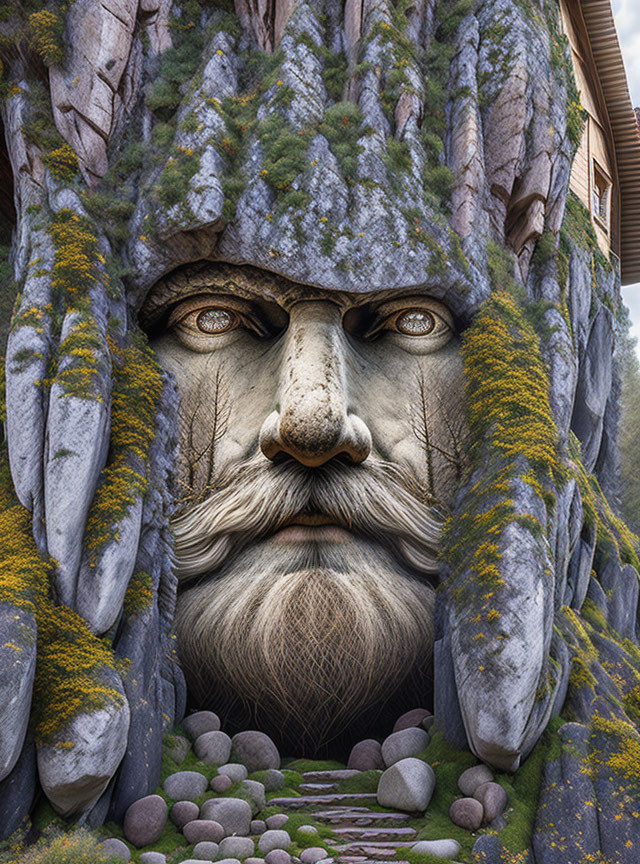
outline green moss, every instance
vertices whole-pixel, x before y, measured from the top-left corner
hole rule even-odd
[[[331,150],[338,162],[343,176],[348,184],[352,185],[357,181],[358,157],[363,148],[358,143],[364,132],[362,128],[362,115],[360,109],[352,102],[340,102],[328,108],[324,115],[318,131],[327,139]]]
[[[175,146],[171,155],[164,166],[154,187],[155,192],[164,208],[169,209],[178,204],[184,203],[189,190],[191,178],[196,174],[200,167],[200,157],[193,150],[179,146]]]
[[[345,770],[345,764],[334,760],[320,760],[296,759],[283,764],[290,771],[294,771],[300,774],[313,771],[334,770]]]

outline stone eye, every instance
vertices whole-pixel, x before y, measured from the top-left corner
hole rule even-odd
[[[420,309],[409,309],[401,312],[395,319],[395,328],[401,333],[414,336],[423,336],[433,332],[436,327],[436,317],[430,312]]]
[[[200,312],[197,316],[196,321],[196,325],[200,331],[209,334],[219,334],[224,333],[236,328],[240,322],[239,317],[234,311],[219,307],[210,307]]]

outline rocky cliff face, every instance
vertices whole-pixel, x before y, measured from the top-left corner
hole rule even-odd
[[[2,550],[2,691],[0,823],[7,835],[19,826],[40,787],[59,812],[101,822],[156,786],[161,735],[184,711],[185,693],[170,634],[176,587],[170,564],[171,472],[175,447],[175,395],[138,334],[136,312],[150,287],[172,268],[203,259],[257,265],[301,283],[352,291],[424,285],[448,304],[465,330],[465,353],[474,468],[462,486],[448,527],[437,613],[435,715],[448,740],[500,769],[514,770],[538,744],[552,714],[564,719],[549,754],[529,860],[551,864],[598,854],[619,862],[636,861],[640,830],[635,804],[640,780],[640,654],[637,645],[638,562],[635,542],[608,502],[615,496],[618,379],[614,357],[620,277],[598,249],[588,215],[568,193],[569,172],[582,121],[555,1],[483,0],[339,3],[323,0],[263,4],[156,0],[77,0],[18,16],[10,3],[3,29],[2,115],[14,186],[16,217],[11,259],[19,289],[6,358],[6,419],[9,474],[3,475]],[[500,861],[500,834],[481,842],[478,860]]]

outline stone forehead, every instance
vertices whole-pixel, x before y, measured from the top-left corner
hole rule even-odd
[[[450,307],[453,313],[462,320],[466,320],[472,312],[472,293],[465,282],[448,285],[433,281],[412,282],[408,280],[406,284],[388,286],[383,283],[354,290],[348,286],[336,287],[332,284],[301,284],[275,272],[249,265],[236,265],[223,262],[201,262],[178,269],[159,280],[149,291],[142,304],[139,314],[139,319],[143,327],[150,327],[158,320],[167,306],[178,301],[188,294],[218,290],[251,300],[259,296],[277,303],[286,308],[301,300],[325,299],[331,298],[346,306],[361,304],[370,296],[379,299],[408,294],[414,291],[440,300]]]

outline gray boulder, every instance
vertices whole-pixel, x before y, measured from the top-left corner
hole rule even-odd
[[[236,836],[226,836],[220,843],[217,857],[220,859],[229,858],[236,858],[241,860],[254,855],[255,851],[254,841],[250,837]]]
[[[283,773],[277,769],[268,769],[262,777],[262,781],[266,792],[276,791],[284,787],[286,782]]]
[[[250,832],[252,836],[257,835],[261,835],[266,832],[267,828],[265,821],[258,819],[254,819],[251,823],[250,828]]]
[[[385,771],[381,776],[377,792],[377,800],[379,805],[383,807],[389,807],[410,812],[422,812],[426,810],[435,788],[435,774],[430,766],[417,758],[406,758],[397,762]]]
[[[252,816],[252,809],[249,803],[243,799],[233,798],[221,798],[206,800],[201,809],[201,815],[203,819],[216,821],[222,826],[225,836],[236,834],[243,836],[249,835]]]
[[[162,853],[154,851],[148,851],[150,852],[145,852],[140,855],[140,864],[166,864],[166,856]]]
[[[380,750],[386,767],[389,767],[402,759],[410,757],[416,756],[428,746],[430,740],[429,735],[425,730],[418,728],[412,726],[393,733],[385,739]]]
[[[21,753],[28,725],[31,707],[31,701],[36,662],[37,629],[35,619],[33,615],[10,603],[3,603],[0,607],[0,632],[2,636],[0,651],[0,692],[2,696],[0,703],[0,781],[9,775],[15,766]]]
[[[189,740],[180,735],[166,736],[163,742],[166,755],[174,761],[179,764],[183,762],[191,746]]]
[[[204,733],[212,731],[219,731],[221,727],[220,720],[216,714],[210,711],[201,711],[192,714],[185,718],[182,724],[189,738],[194,741]]]
[[[181,771],[168,776],[165,780],[163,786],[164,790],[169,797],[177,801],[187,800],[191,800],[203,794],[207,788],[207,778],[199,772],[195,771]]]
[[[227,774],[220,774],[217,776],[212,778],[209,785],[212,790],[220,794],[230,789],[233,784],[233,780]]]
[[[266,854],[264,859],[267,864],[290,864],[291,860],[291,856],[285,849],[275,849]]]
[[[218,771],[219,775],[225,775],[229,777],[232,782],[240,782],[247,779],[249,773],[247,769],[244,765],[237,763],[226,763],[219,766]]]
[[[195,845],[193,851],[193,857],[198,860],[209,861],[215,861],[218,854],[218,844],[211,841],[201,841]]]
[[[161,836],[167,821],[168,808],[166,803],[160,795],[153,794],[137,800],[127,809],[124,819],[123,829],[126,840],[138,848],[155,843]]]
[[[194,751],[199,760],[207,764],[218,765],[226,763],[229,759],[231,751],[231,740],[226,733],[219,731],[209,731],[199,736],[194,743]]]
[[[347,768],[363,771],[370,770],[384,770],[385,766],[381,750],[381,745],[376,739],[366,739],[357,743],[352,749],[348,759]]]
[[[132,860],[130,851],[126,844],[118,838],[108,838],[99,845],[99,850],[104,857],[111,857],[120,859],[128,862]]]
[[[225,834],[223,826],[216,820],[206,819],[197,819],[186,823],[183,827],[183,833],[188,843],[194,845],[200,842],[206,841],[215,843],[219,843],[223,838]]]
[[[278,769],[280,765],[280,755],[274,743],[268,735],[259,731],[251,730],[235,734],[231,742],[232,746],[233,761],[238,762],[246,766],[249,773],[256,771],[271,769]]]
[[[392,732],[397,732],[412,727],[420,727],[425,719],[432,716],[432,714],[429,710],[422,708],[417,708],[406,712],[397,719],[394,725]]]
[[[450,808],[449,814],[450,818],[454,824],[471,832],[475,831],[481,826],[484,813],[482,805],[476,799],[467,797],[455,800]]]
[[[271,816],[267,817],[265,821],[268,829],[272,830],[276,830],[281,828],[288,822],[289,818],[287,814],[282,813],[278,813]]]
[[[478,787],[472,796],[482,804],[484,813],[483,822],[488,824],[503,814],[507,806],[507,794],[503,787],[494,782],[488,782]]]
[[[248,780],[244,780],[241,784],[240,788],[246,792],[252,805],[252,815],[255,816],[266,806],[266,802],[265,789],[263,784],[257,781]]]
[[[460,851],[461,847],[460,843],[453,839],[441,839],[443,840],[425,841],[420,841],[411,847],[411,851],[420,854],[428,854],[434,857],[450,859],[456,857]]]
[[[473,797],[475,792],[478,787],[486,783],[493,781],[494,777],[493,772],[485,765],[481,764],[472,767],[464,771],[460,776],[458,780],[458,787],[462,794],[468,797]]]
[[[288,849],[291,844],[291,839],[287,831],[281,830],[267,830],[260,838],[258,842],[258,848],[260,852],[268,853],[275,849]]]
[[[300,861],[304,864],[316,864],[327,857],[327,850],[321,847],[310,847],[303,850],[300,854]]]
[[[187,800],[178,801],[171,807],[170,814],[171,821],[180,829],[189,822],[197,820],[199,815],[199,807],[194,802]]]

